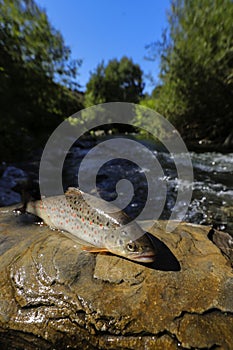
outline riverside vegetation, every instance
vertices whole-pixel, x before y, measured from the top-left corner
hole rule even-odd
[[[112,59],[106,64],[103,60],[91,75],[85,92],[80,92],[80,85],[76,82],[81,60],[72,58],[71,49],[66,45],[60,32],[49,22],[46,12],[38,6],[34,0],[0,0],[0,109],[1,127],[0,132],[1,142],[0,159],[6,161],[27,158],[31,150],[42,146],[53,130],[66,118],[73,113],[92,104],[115,101],[139,103],[154,109],[170,120],[188,143],[193,142],[213,143],[215,150],[221,143],[232,147],[233,111],[233,61],[232,57],[233,43],[233,3],[229,0],[218,1],[204,0],[172,0],[168,16],[167,28],[163,33],[161,41],[147,45],[147,55],[149,59],[160,58],[160,78],[151,95],[142,93],[145,86],[142,69],[126,56],[120,60]],[[148,120],[151,129],[156,128],[153,120]],[[136,122],[140,129],[140,115]]]

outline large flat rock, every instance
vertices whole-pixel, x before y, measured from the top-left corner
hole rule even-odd
[[[142,265],[111,255],[92,254],[82,251],[79,243],[72,240],[60,232],[51,230],[47,227],[36,225],[27,217],[15,217],[11,208],[1,208],[0,214],[0,348],[15,349],[137,349],[233,349],[233,269],[228,255],[224,255],[208,237],[221,237],[221,233],[204,226],[180,223],[173,232],[166,232],[166,222],[155,222],[150,231],[158,250],[157,260],[154,264]]]

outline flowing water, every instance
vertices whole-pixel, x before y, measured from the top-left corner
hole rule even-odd
[[[166,188],[166,196],[161,214],[159,219],[169,219],[175,204],[179,188],[192,189],[192,198],[190,203],[180,203],[180,210],[187,205],[187,212],[183,220],[199,224],[209,224],[221,230],[226,231],[233,235],[233,153],[226,154],[211,152],[200,153],[190,152],[193,167],[194,177],[193,183],[185,182],[179,179],[173,157],[157,145],[145,140],[140,140],[141,144],[147,147],[160,164],[163,174],[159,179],[154,179],[154,186]],[[131,150],[132,154],[131,160],[119,158],[104,162],[104,156],[100,150],[96,152],[90,162],[86,163],[83,167],[87,182],[91,173],[96,173],[96,183],[99,194],[106,200],[113,200],[118,197],[124,201],[124,193],[117,189],[118,180],[127,179],[132,183],[132,197],[124,210],[133,218],[137,217],[144,207],[148,196],[147,176],[151,171],[150,167],[138,167],[137,162],[137,151],[141,152],[139,143]],[[30,178],[30,191],[33,195],[38,189],[38,175],[39,159],[15,164],[3,164],[0,168],[1,173],[0,184],[0,206],[10,205],[20,201],[20,196],[17,192],[21,184]],[[64,188],[71,186],[79,186],[78,176],[80,164],[95,146],[102,141],[100,138],[98,142],[88,140],[75,144],[70,150],[66,158],[63,171],[63,182]],[[156,198],[158,206],[164,199],[164,193],[160,192],[158,187]],[[179,154],[178,160],[185,169],[185,159],[184,154]],[[179,205],[176,214],[179,219]],[[103,165],[98,168],[102,159]],[[155,211],[157,206],[155,202]]]

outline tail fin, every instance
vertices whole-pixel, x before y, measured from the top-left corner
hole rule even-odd
[[[31,188],[31,183],[29,179],[25,180],[18,182],[16,186],[12,189],[17,192],[21,195],[21,197],[22,207],[15,209],[14,212],[18,214],[24,214],[27,210],[27,206],[29,202],[34,200],[30,192]]]

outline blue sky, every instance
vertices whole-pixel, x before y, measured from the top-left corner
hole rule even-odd
[[[131,0],[119,0],[117,1],[109,0],[36,0],[37,4],[41,7],[45,9],[50,20],[54,27],[62,32],[66,44],[70,46],[73,58],[80,58],[84,60],[79,72],[78,82],[82,85],[82,90],[85,90],[85,86],[90,76],[90,71],[93,71],[99,63],[103,60],[107,63],[110,59],[115,58],[119,59],[125,55],[132,58],[134,62],[140,64],[144,74],[151,73],[156,81],[159,70],[159,61],[151,62],[144,59],[146,52],[145,46],[155,41],[160,40],[163,29],[166,27],[166,13],[169,8],[170,0]],[[147,80],[145,91],[149,91],[153,88]]]

